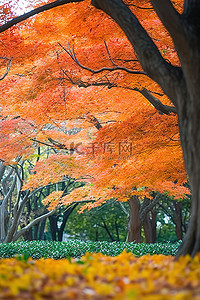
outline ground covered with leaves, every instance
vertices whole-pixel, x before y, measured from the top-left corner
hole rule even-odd
[[[127,253],[125,249],[120,255],[114,257],[101,255],[101,253],[97,254],[86,253],[81,259],[63,259],[55,260],[51,258],[35,260],[21,256],[0,260],[0,299],[30,299],[38,300],[43,299],[89,299],[102,300],[106,299],[125,300],[131,299],[160,300],[170,299],[179,300],[200,299],[200,253],[192,260],[190,256],[182,257],[177,261],[174,261],[174,257],[161,255],[145,255],[138,258],[131,253]]]

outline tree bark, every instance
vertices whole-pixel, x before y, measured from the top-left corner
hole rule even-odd
[[[152,5],[172,38],[182,67],[175,67],[163,59],[158,49],[132,12],[129,9],[122,0],[92,0],[92,4],[97,8],[102,10],[115,20],[124,32],[135,50],[138,58],[145,72],[155,81],[159,84],[165,93],[170,99],[176,108],[178,117],[180,136],[185,164],[191,187],[192,193],[192,208],[190,221],[186,235],[177,256],[189,254],[193,257],[200,249],[200,171],[200,83],[200,5],[199,0],[185,0],[184,12],[181,16],[173,6],[170,0],[151,0]]]
[[[176,235],[178,240],[182,240],[183,239],[182,222],[181,204],[181,202],[174,201],[173,203],[174,205],[174,217],[176,229]]]
[[[40,223],[39,236],[39,240],[44,240],[44,232],[46,223],[46,219],[42,220]]]
[[[39,13],[53,8],[59,6],[69,3],[74,2],[80,2],[84,0],[57,0],[48,4],[46,4],[35,9],[29,12],[15,18],[0,26],[0,32],[2,32],[23,21]]]
[[[70,215],[77,206],[80,203],[74,203],[66,209],[64,213],[62,223],[59,230],[58,231],[58,241],[62,241],[63,237],[63,233],[65,228],[66,223]]]
[[[57,216],[50,216],[49,219],[50,224],[50,228],[52,239],[53,241],[57,241],[57,234],[58,230],[57,223]]]
[[[153,243],[153,237],[152,226],[149,213],[147,213],[145,218],[143,222],[143,225],[145,237],[145,242],[148,243]]]
[[[157,224],[157,211],[155,206],[151,211],[152,217],[151,221],[152,231],[152,242],[155,243],[156,243],[157,233],[156,234]]]
[[[127,242],[133,242],[140,243],[141,241],[141,228],[140,213],[139,215],[140,209],[140,204],[139,200],[137,196],[132,196],[128,201],[130,209],[130,213],[128,225],[128,229]]]

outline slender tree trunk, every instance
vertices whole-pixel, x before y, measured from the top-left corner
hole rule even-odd
[[[96,228],[95,235],[95,241],[98,241],[98,228]]]
[[[1,206],[0,207],[0,241],[3,242],[7,234],[6,227],[7,229],[6,223],[8,220],[8,214],[7,207],[4,202],[3,202]]]
[[[46,219],[45,219],[40,222],[39,235],[39,240],[44,240],[44,232],[46,223]]]
[[[64,213],[63,218],[63,219],[60,229],[58,231],[58,241],[62,241],[63,237],[63,233],[65,228],[66,223],[69,217],[73,211],[77,206],[80,203],[75,203],[73,204],[69,207],[68,207]]]
[[[119,234],[119,230],[117,221],[115,219],[115,226],[117,239],[118,243],[120,241]]]
[[[140,212],[140,203],[137,197],[138,196],[132,196],[128,201],[130,209],[130,215],[128,225],[128,231],[127,242],[131,242],[136,241],[134,242],[140,243],[141,241],[141,224],[139,212]]]
[[[151,219],[152,227],[152,242],[155,243],[156,243],[156,236],[157,220],[157,212],[156,207],[154,207],[151,212],[152,216],[152,221]]]
[[[33,237],[32,228],[31,228],[25,232],[23,236],[24,236],[24,240],[27,241],[32,241],[33,239]]]
[[[34,240],[38,240],[38,234],[39,224],[38,222],[35,226],[34,224]]]
[[[143,225],[145,237],[145,242],[148,243],[153,243],[153,237],[152,226],[150,218],[149,213],[147,213],[142,225]]]
[[[115,240],[112,235],[104,219],[103,218],[102,216],[101,219],[103,223],[102,227],[105,229],[112,243],[114,240]]]
[[[57,240],[57,234],[58,230],[57,225],[57,217],[55,216],[50,216],[49,219],[50,225],[50,229],[52,237],[52,240],[55,241]]]
[[[174,205],[175,210],[174,211],[174,217],[176,229],[176,235],[178,240],[182,240],[183,236],[182,225],[182,217],[181,206],[181,202],[174,201],[173,203]]]

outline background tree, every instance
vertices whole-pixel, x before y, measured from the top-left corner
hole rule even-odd
[[[170,1],[165,1],[165,5],[161,7],[156,1],[152,1],[155,9],[174,40],[175,46],[183,68],[174,66],[166,60],[167,56],[163,58],[152,40],[137,20],[135,16],[122,1],[110,0],[107,1],[93,1],[93,4],[107,12],[121,27],[134,47],[144,70],[154,80],[160,85],[166,94],[174,104],[178,113],[181,136],[187,170],[192,184],[193,198],[192,220],[189,227],[187,236],[183,248],[183,254],[190,253],[193,255],[198,251],[200,242],[199,228],[197,222],[197,215],[199,207],[197,180],[198,176],[198,170],[194,171],[193,165],[198,167],[198,152],[191,156],[191,144],[195,149],[196,136],[198,136],[197,119],[193,116],[197,115],[198,110],[195,105],[198,93],[198,88],[191,79],[195,73],[195,78],[199,77],[197,63],[193,66],[194,58],[193,52],[195,48],[196,61],[198,61],[198,39],[194,34],[185,34],[188,30],[188,22],[190,22],[192,16],[194,16],[192,25],[195,31],[198,26],[195,16],[199,8],[198,3],[194,1],[192,8],[186,2],[185,8],[181,16],[172,5]],[[194,43],[192,42],[188,44],[188,37],[193,38],[195,46],[192,49],[188,46]],[[192,127],[185,122],[185,118],[193,121]],[[194,128],[194,135],[185,133],[191,128]],[[92,11],[92,16],[104,16],[101,14],[97,15],[97,11]],[[169,24],[169,18],[165,16],[167,11],[167,16],[171,15],[172,19]],[[186,52],[182,44],[184,39],[184,46],[188,45]],[[189,143],[185,136],[191,137]],[[86,2],[80,5],[84,8]],[[48,90],[52,93],[51,85]],[[155,20],[154,15],[153,17],[148,20]],[[187,60],[191,55],[191,62]],[[191,107],[195,107],[194,111],[191,111]],[[192,163],[195,156],[196,163]],[[171,190],[177,187],[170,186]],[[186,113],[191,114],[186,118]],[[190,74],[194,67],[195,71]],[[165,188],[168,186],[165,181]],[[120,16],[116,13],[120,11]],[[187,106],[187,110],[182,108]],[[143,181],[143,186],[147,185]],[[177,26],[173,26],[174,22]],[[192,135],[194,139],[191,141]],[[111,35],[114,32],[110,31]],[[23,107],[25,113],[25,107]]]
[[[34,195],[35,191],[31,192],[28,190],[24,192],[22,189],[24,177],[23,162],[20,165],[20,158],[15,165],[7,166],[1,162],[0,168],[1,172],[1,194],[0,211],[1,225],[0,238],[1,242],[8,242],[15,241],[34,225],[43,220],[55,212],[55,210],[49,211],[37,217],[33,220],[29,222],[24,227],[22,223],[21,229],[19,226],[22,219],[23,213],[25,206],[32,196]]]
[[[120,203],[111,200],[104,204],[100,207],[94,208],[90,211],[84,211],[82,215],[77,212],[80,208],[80,203],[79,205],[70,216],[65,228],[65,232],[69,238],[78,238],[82,240],[101,241],[107,240],[112,242],[115,241],[125,241],[127,234],[127,216],[122,209]]]

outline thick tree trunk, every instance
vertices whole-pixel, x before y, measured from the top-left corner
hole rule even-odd
[[[181,255],[191,254],[192,257],[198,252],[200,252],[200,149],[200,105],[200,101],[199,101],[198,108],[193,102],[194,110],[199,111],[198,118],[199,118],[197,124],[195,125],[191,118],[189,121],[189,124],[187,130],[188,132],[187,141],[184,141],[183,146],[186,167],[188,172],[192,193],[192,204],[191,215],[189,225],[182,246],[178,252],[177,257]],[[200,100],[200,94],[198,99]]]
[[[114,19],[124,32],[135,50],[138,58],[145,72],[155,81],[160,85],[165,93],[170,99],[176,108],[178,114],[179,128],[185,164],[191,187],[192,193],[192,204],[191,217],[187,232],[182,245],[177,256],[189,254],[193,256],[200,251],[200,17],[200,0],[184,0],[184,10],[182,15],[176,11],[171,1],[167,0],[163,1],[157,0],[150,0],[161,21],[168,31],[172,38],[180,61],[181,67],[173,66],[162,57],[160,52],[150,37],[138,21],[134,14],[132,13],[122,0],[92,0],[92,4],[97,8],[101,9]]]
[[[183,152],[185,164],[190,183],[192,194],[192,201],[191,216],[187,232],[183,242],[183,244],[179,251],[177,256],[189,254],[193,256],[198,252],[200,252],[200,84],[199,86],[200,78],[200,44],[198,48],[199,51],[197,60],[197,48],[195,52],[195,42],[193,42],[194,54],[192,50],[188,55],[189,56],[188,60],[194,60],[193,66],[193,70],[190,70],[190,67],[186,65],[186,68],[189,74],[187,74],[188,78],[190,76],[187,81],[188,87],[188,93],[187,98],[183,97],[178,101],[178,108],[179,124],[181,141]],[[198,70],[195,69],[194,62],[198,66]]]
[[[192,194],[192,201],[191,216],[187,232],[183,242],[183,244],[177,256],[189,254],[193,257],[198,252],[200,252],[200,42],[199,35],[200,21],[199,19],[198,29],[195,27],[191,29],[195,31],[188,32],[190,40],[190,48],[187,54],[187,57],[184,57],[184,68],[188,94],[187,97],[181,97],[178,102],[177,108],[178,112],[180,134],[185,164],[190,183]],[[196,7],[199,8],[199,14],[200,12],[200,7]]]
[[[129,204],[130,210],[130,214],[128,226],[128,231],[127,242],[131,242],[135,241],[136,243],[140,243],[141,241],[141,229],[140,212],[140,203],[137,197],[138,196],[134,196],[130,198],[128,202]]]

